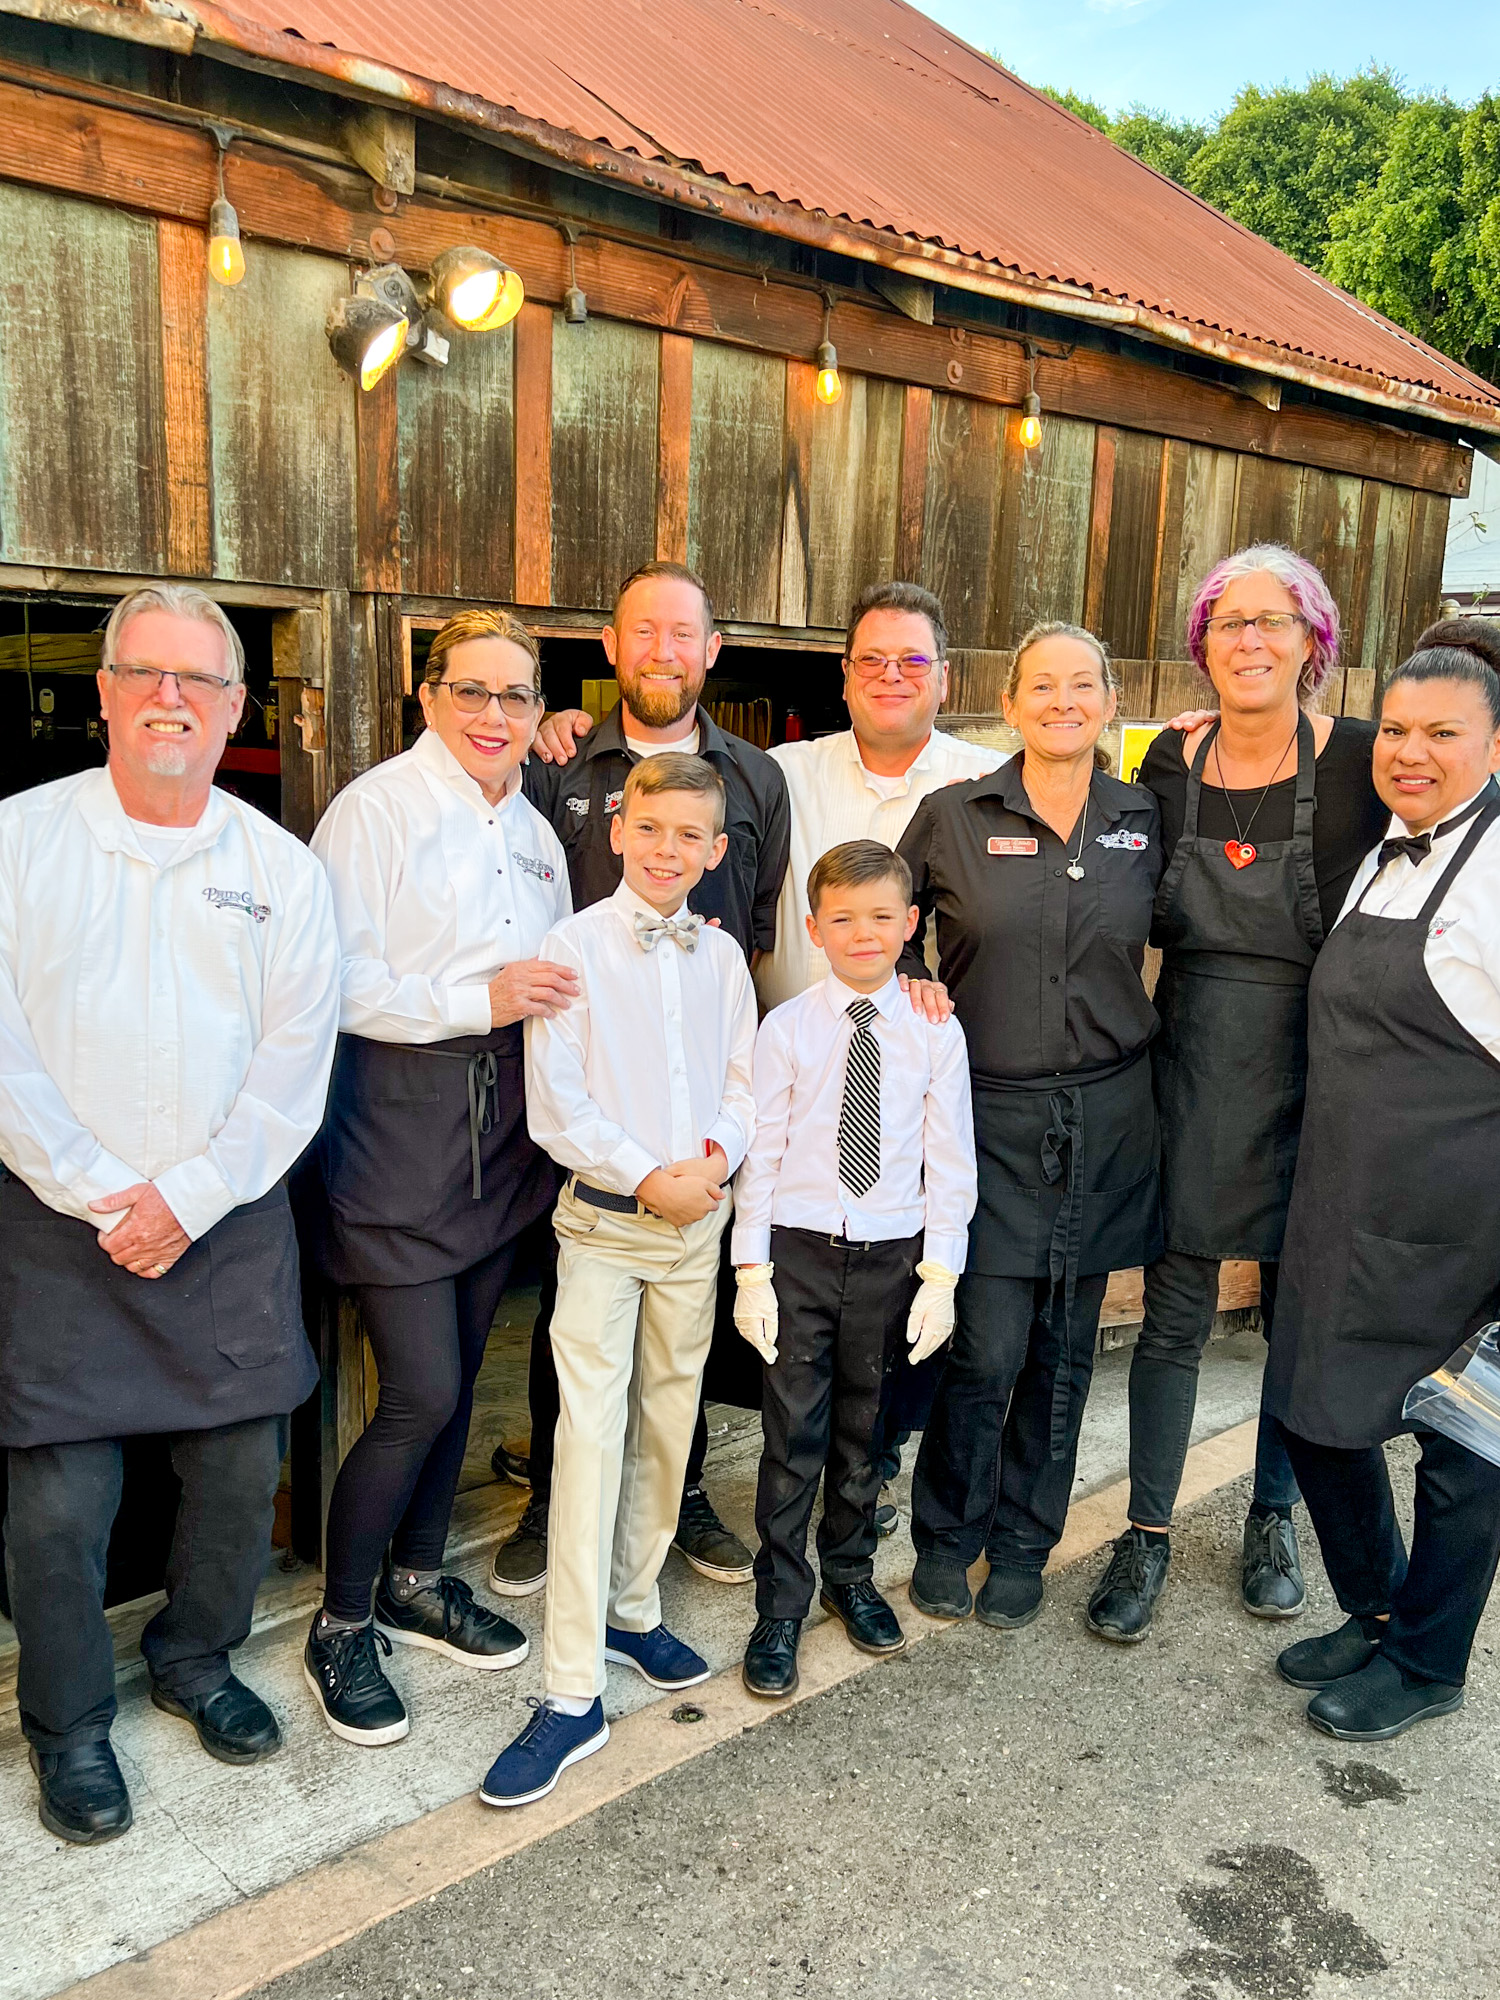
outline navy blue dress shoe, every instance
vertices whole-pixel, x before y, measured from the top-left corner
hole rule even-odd
[[[708,1680],[710,1671],[703,1658],[668,1632],[664,1624],[658,1624],[650,1632],[636,1633],[606,1625],[605,1658],[607,1662],[628,1666],[657,1688],[673,1692]]]
[[[482,1784],[479,1795],[482,1802],[493,1807],[517,1807],[537,1800],[552,1792],[564,1770],[606,1746],[610,1731],[603,1715],[602,1700],[597,1697],[582,1717],[567,1716],[535,1697],[526,1698],[534,1713],[514,1742],[495,1760]]]

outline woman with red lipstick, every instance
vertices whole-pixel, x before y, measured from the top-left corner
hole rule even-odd
[[[477,1604],[465,1582],[442,1572],[444,1545],[469,1429],[473,1389],[519,1233],[552,1206],[557,1175],[526,1132],[521,1022],[563,1010],[578,989],[575,974],[536,955],[548,929],[571,910],[566,863],[558,838],[520,793],[521,769],[542,713],[537,642],[505,612],[470,611],[451,619],[434,638],[419,696],[426,727],[412,749],[366,772],[335,799],[311,843],[330,874],[342,956],[340,1034],[320,1152],[323,1192],[318,1254],[328,1277],[355,1293],[380,1377],[379,1405],[336,1479],[327,1522],[327,1590],[307,1641],[305,1672],[333,1732],[351,1743],[386,1744],[407,1734],[407,1715],[378,1658],[395,1641],[434,1650],[465,1666],[494,1669],[519,1664],[528,1648],[520,1630]]]
[[[1279,1420],[1346,1624],[1283,1652],[1277,1668],[1294,1686],[1317,1690],[1306,1711],[1313,1725],[1342,1740],[1381,1741],[1462,1705],[1468,1655],[1500,1558],[1500,1468],[1449,1437],[1402,1419],[1406,1393],[1500,1311],[1500,1180],[1493,1169],[1500,1114],[1500,664],[1500,627],[1459,619],[1435,627],[1386,685],[1374,758],[1375,787],[1392,815],[1388,836],[1363,863],[1309,985],[1307,1110],[1283,1253],[1283,1273],[1266,1382],[1266,1408]],[[1397,1529],[1382,1444],[1413,1428],[1420,1447],[1410,1560]]]
[[[1262,1311],[1269,1330],[1305,1087],[1307,977],[1355,870],[1386,821],[1369,776],[1374,724],[1310,712],[1338,657],[1339,613],[1318,570],[1287,548],[1261,544],[1226,558],[1201,583],[1188,618],[1187,646],[1218,697],[1218,714],[1186,732],[1164,730],[1147,753],[1140,776],[1160,802],[1167,867],[1158,891],[1150,940],[1164,952],[1155,999],[1163,1028],[1152,1054],[1161,1131],[1164,1253],[1146,1269],[1144,1323],[1130,1374],[1130,1523],[1088,1605],[1088,1623],[1099,1636],[1125,1644],[1144,1637],[1168,1572],[1170,1525],[1193,1421],[1200,1357],[1215,1317],[1221,1260],[1246,1258],[1260,1263]],[[1306,1601],[1291,1516],[1298,1491],[1274,1426],[1263,1422],[1242,1558],[1242,1601],[1255,1616],[1295,1617]]]

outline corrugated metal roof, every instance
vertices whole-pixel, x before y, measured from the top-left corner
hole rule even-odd
[[[1160,176],[900,0],[234,0],[211,13],[379,63],[642,159],[688,166],[782,204],[945,247],[1031,282],[1064,284],[1195,327],[1392,383],[1412,384],[1495,416],[1500,392]]]

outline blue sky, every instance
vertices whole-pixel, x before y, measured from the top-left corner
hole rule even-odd
[[[1117,111],[1135,99],[1178,116],[1209,117],[1225,108],[1242,82],[1271,86],[1324,70],[1344,75],[1372,61],[1395,68],[1410,87],[1444,92],[1466,102],[1486,88],[1500,93],[1500,7],[1495,0],[1432,0],[1420,9],[1405,0],[1261,0],[1245,8],[1219,0],[979,0],[917,0],[917,5],[972,44],[995,54],[1029,83],[1072,89]]]

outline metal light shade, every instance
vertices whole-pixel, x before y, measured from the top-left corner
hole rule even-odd
[[[1029,391],[1023,399],[1022,412],[1019,427],[1019,437],[1023,448],[1030,450],[1036,448],[1041,442],[1043,431],[1040,396],[1034,391]]]
[[[837,402],[842,394],[842,381],[838,370],[836,349],[830,340],[819,343],[814,360],[818,371],[815,392],[818,400],[827,406]]]
[[[209,215],[208,265],[211,276],[222,285],[235,286],[243,280],[246,268],[237,213],[228,199],[220,198],[211,203]]]
[[[336,362],[366,390],[372,388],[404,353],[410,324],[404,315],[380,299],[364,294],[355,294],[339,300],[328,318],[327,337]]]
[[[442,253],[434,262],[430,271],[432,303],[455,325],[468,331],[489,331],[506,324],[516,316],[526,295],[520,275],[488,252],[473,246],[460,246]]]

